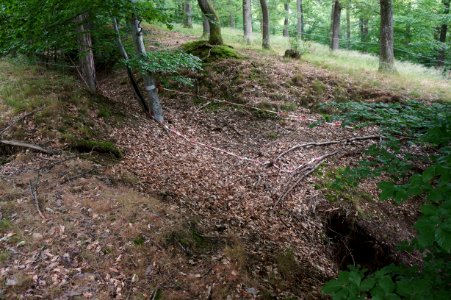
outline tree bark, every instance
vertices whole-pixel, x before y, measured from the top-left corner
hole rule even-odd
[[[212,45],[223,45],[223,41],[222,37],[220,24],[219,19],[212,5],[209,0],[198,0],[198,3],[201,10],[208,20],[210,29],[209,38],[209,43]]]
[[[233,0],[229,0],[228,2],[230,10],[229,13],[229,27],[234,28],[235,28],[235,14],[233,4]]]
[[[446,50],[447,46],[446,43],[446,39],[448,28],[448,27],[447,23],[443,23],[440,28],[440,32],[439,37],[440,46],[437,59],[437,66],[442,68],[445,64],[446,56]],[[449,14],[450,8],[450,0],[443,0],[442,2],[444,5],[444,13],[445,15]]]
[[[210,28],[208,20],[204,14],[202,12],[203,24],[203,32],[201,38],[201,39],[205,39],[209,37],[210,32]]]
[[[392,0],[380,0],[380,13],[381,17],[380,40],[380,50],[379,71],[384,72],[395,72],[394,61],[394,55],[393,34],[394,30],[393,25],[393,5]]]
[[[332,51],[339,49],[339,42],[340,24],[341,12],[342,8],[340,3],[339,0],[335,0],[333,4],[331,19],[332,19],[331,30],[331,36],[330,47]]]
[[[243,0],[243,23],[244,39],[247,45],[251,44],[252,28],[251,4],[251,0]]]
[[[139,103],[143,108],[145,112],[150,113],[150,110],[142,94],[139,89],[138,85],[134,77],[131,69],[129,65],[126,65],[128,77],[131,84],[133,88],[134,93]],[[115,17],[112,18],[113,27],[116,33],[118,47],[122,57],[127,62],[129,61],[129,57],[127,52],[122,42],[122,40],[120,34],[119,27],[117,21]]]
[[[289,16],[289,6],[288,2],[285,2],[284,5],[285,17],[284,22],[283,35],[284,37],[288,37],[289,35]]]
[[[145,88],[150,98],[150,106],[152,111],[152,115],[155,120],[160,123],[164,121],[163,114],[159,98],[155,80],[153,74],[147,73],[143,75]],[[139,55],[144,58],[147,58],[147,55],[143,40],[142,29],[140,25],[140,22],[136,16],[132,16],[130,23],[132,28],[132,36],[135,46],[135,48],[138,54]]]
[[[76,16],[75,21],[77,24],[78,44],[79,58],[79,64],[81,72],[82,79],[85,83],[89,92],[94,94],[96,91],[96,74],[95,69],[94,56],[92,48],[92,42],[91,35],[89,30],[88,17],[87,13]]]
[[[262,11],[262,46],[265,50],[270,48],[269,27],[269,12],[266,0],[260,0],[260,3]]]
[[[359,19],[360,33],[360,38],[362,43],[364,43],[368,41],[369,30],[368,29],[368,19],[361,18]]]
[[[350,18],[351,4],[351,0],[348,0],[346,3],[346,34],[347,48],[350,49],[351,47],[351,23]]]
[[[193,27],[192,22],[192,9],[191,0],[185,0],[184,7],[184,27],[188,28],[192,28]]]
[[[297,36],[300,38],[302,38],[304,32],[303,27],[303,4],[302,0],[297,0],[296,4],[297,16],[297,28],[296,26],[297,32]]]

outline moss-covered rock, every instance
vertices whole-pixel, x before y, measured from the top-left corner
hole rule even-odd
[[[91,152],[95,152],[104,154],[108,154],[112,155],[117,158],[122,158],[122,153],[118,147],[113,143],[109,141],[101,141],[93,140],[81,139],[79,140],[75,140],[70,143],[70,148],[77,151],[84,153]]]
[[[186,52],[199,57],[204,61],[210,61],[222,59],[234,58],[238,59],[242,57],[234,48],[228,45],[212,45],[205,41],[200,40],[198,41],[190,42],[185,44],[180,47]]]

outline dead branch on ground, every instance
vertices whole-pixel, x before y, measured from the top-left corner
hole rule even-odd
[[[287,154],[296,150],[312,146],[324,146],[336,144],[342,144],[340,143],[347,144],[356,141],[368,140],[373,139],[379,139],[382,137],[379,135],[373,135],[369,136],[359,136],[351,138],[346,139],[329,141],[319,142],[312,142],[296,145],[278,155],[273,161],[274,162],[275,162]]]
[[[27,143],[13,140],[0,140],[0,144],[2,144],[19,147],[30,149],[40,152],[48,154],[53,154],[53,152],[37,145]]]
[[[274,209],[282,202],[286,199],[286,198],[298,184],[316,170],[321,163],[326,159],[339,153],[339,151],[334,151],[334,152],[326,154],[322,156],[315,158],[311,160],[307,163],[300,166],[295,170],[293,177],[292,183],[287,185],[287,187],[280,197],[278,199],[272,208]]]
[[[29,182],[30,194],[31,192],[32,199],[34,202],[38,212],[42,219],[47,220],[47,219],[42,212],[37,195],[37,188],[40,175],[39,172],[34,181],[34,183],[31,179]]]
[[[0,136],[1,136],[8,130],[12,127],[19,122],[23,120],[29,116],[40,110],[41,109],[36,109],[17,118],[11,122],[4,128],[1,130],[0,131]]]

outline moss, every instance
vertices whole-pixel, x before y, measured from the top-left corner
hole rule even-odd
[[[70,144],[70,148],[77,151],[84,153],[93,152],[110,154],[117,158],[122,158],[122,153],[118,147],[113,143],[109,141],[103,141],[89,140],[84,139],[80,140],[73,140]]]
[[[212,45],[205,41],[196,41],[190,42],[185,44],[181,46],[182,50],[193,55],[200,57],[204,61],[211,61],[223,59],[234,58],[239,59],[243,57],[232,47],[227,45]]]
[[[280,273],[284,279],[289,279],[294,280],[298,272],[298,266],[292,249],[285,249],[284,251],[276,255],[276,260],[278,268]]]

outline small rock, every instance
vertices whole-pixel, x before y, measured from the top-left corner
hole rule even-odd
[[[43,237],[44,236],[40,233],[34,232],[32,235],[33,240],[41,240]]]
[[[16,278],[12,277],[13,278],[7,278],[6,281],[6,286],[16,286],[18,283]]]

